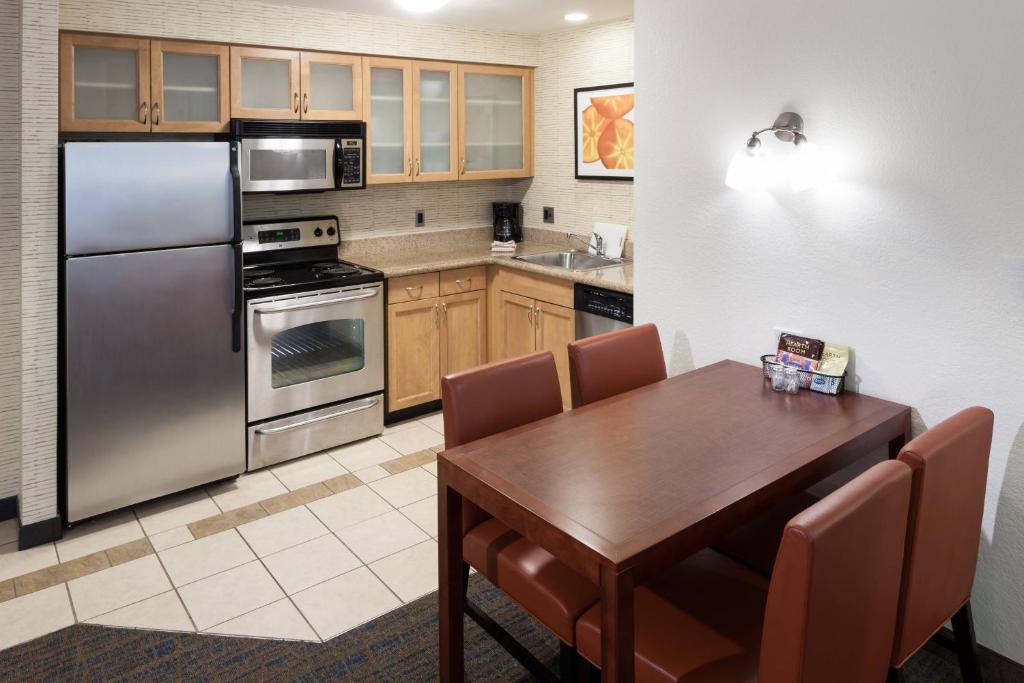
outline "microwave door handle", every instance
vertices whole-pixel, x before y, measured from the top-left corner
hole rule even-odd
[[[260,314],[267,314],[280,313],[319,307],[340,303],[355,301],[372,298],[378,295],[379,289],[372,289],[354,296],[308,302],[284,307],[256,307],[253,312]]]
[[[259,428],[255,430],[257,434],[264,435],[271,435],[289,431],[323,421],[366,410],[374,407],[379,403],[379,399],[373,397],[370,402],[356,407],[302,421],[296,423],[273,428]]]
[[[335,188],[341,188],[343,184],[343,161],[341,140],[334,140],[333,172],[334,174],[334,184]]]

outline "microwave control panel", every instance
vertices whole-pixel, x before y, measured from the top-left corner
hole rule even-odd
[[[339,220],[333,216],[319,218],[247,223],[243,224],[243,252],[256,252],[305,247],[338,245],[340,241]]]
[[[338,163],[339,167],[336,172],[340,175],[339,187],[343,189],[364,187],[363,174],[364,164],[362,139],[347,138],[339,140]]]

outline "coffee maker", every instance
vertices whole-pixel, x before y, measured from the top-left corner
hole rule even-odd
[[[493,240],[502,242],[511,241],[519,242],[523,241],[522,214],[522,207],[520,203],[502,202],[493,202]]]

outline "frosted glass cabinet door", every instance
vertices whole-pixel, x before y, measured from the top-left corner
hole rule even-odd
[[[367,165],[367,183],[411,182],[413,178],[412,129],[412,63],[407,60],[364,57],[364,110],[367,120],[367,143],[369,150]]]
[[[532,175],[533,155],[532,70],[519,68],[460,65],[460,178],[512,178]]]
[[[68,131],[119,131],[138,132],[151,130],[150,101],[150,41],[141,39],[70,34],[60,34],[60,129]]]
[[[224,45],[162,41],[153,40],[151,48],[153,101],[151,107],[152,129],[156,131],[175,132],[222,132],[227,130],[230,116],[229,93],[229,48]]]
[[[230,50],[231,70],[231,116],[237,118],[300,119],[300,53],[296,51],[231,46]]]
[[[362,58],[358,56],[326,53],[303,52],[301,56],[301,74],[302,92],[301,113],[302,119],[319,120],[362,120]]]
[[[452,63],[434,62],[413,62],[414,87],[414,177],[417,182],[453,180],[458,179],[457,146],[457,65]]]

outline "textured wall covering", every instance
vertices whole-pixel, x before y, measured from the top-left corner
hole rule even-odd
[[[20,162],[21,264],[21,394],[22,454],[20,512],[22,525],[56,516],[56,348],[58,199],[57,190],[57,142],[58,0],[28,0],[22,3],[21,24],[21,140]]]
[[[0,357],[0,498],[17,495],[19,483],[21,430],[20,403],[21,382],[19,349],[21,344],[20,305],[20,234],[19,187],[20,125],[20,0],[1,0],[0,5],[0,234],[4,247],[0,252],[0,346],[5,350]]]
[[[524,200],[525,221],[528,226],[551,228],[583,234],[591,231],[595,222],[623,223],[633,228],[633,183],[620,181],[576,180],[574,176],[574,88],[633,82],[633,22],[628,20],[541,35],[538,66],[535,76],[536,106],[535,178]],[[543,206],[555,207],[555,226],[542,223]],[[643,117],[644,101],[641,94],[638,101],[638,117]]]
[[[773,326],[783,326],[853,345],[860,391],[912,405],[918,431],[973,403],[989,406],[997,415],[980,561],[974,593],[974,611],[980,642],[1018,661],[1024,661],[1024,397],[1018,379],[1024,375],[1024,139],[1013,133],[1024,116],[1024,64],[1020,51],[1024,6],[1017,0],[993,0],[983,3],[867,0],[853,3],[782,0],[751,21],[749,1],[681,2],[674,0],[638,0],[636,7],[637,84],[644,94],[638,165],[645,173],[637,187],[638,263],[636,282],[638,318],[657,322],[676,371],[726,358],[752,361],[771,347]],[[781,110],[791,109],[804,115],[810,139],[830,148],[842,163],[837,184],[799,194],[747,195],[724,187],[725,168],[752,128],[768,125]]]

